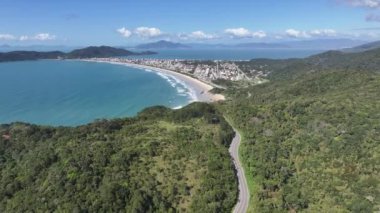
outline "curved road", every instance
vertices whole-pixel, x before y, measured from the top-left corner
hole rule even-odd
[[[237,170],[237,174],[239,186],[239,195],[238,202],[234,208],[233,213],[246,213],[248,208],[249,198],[249,191],[246,178],[244,172],[244,170],[239,159],[239,148],[241,141],[241,137],[237,130],[233,130],[235,131],[235,137],[234,137],[229,149],[230,155],[232,156],[236,170]]]

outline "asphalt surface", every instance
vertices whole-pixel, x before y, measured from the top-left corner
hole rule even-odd
[[[239,196],[238,201],[235,207],[234,208],[233,213],[246,213],[248,208],[249,198],[249,191],[247,182],[242,165],[239,159],[239,148],[241,141],[241,137],[238,131],[235,130],[235,137],[234,137],[229,149],[230,155],[232,156],[236,170],[237,170],[237,174],[239,186]]]

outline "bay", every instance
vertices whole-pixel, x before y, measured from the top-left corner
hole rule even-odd
[[[19,121],[45,125],[63,126],[73,126],[87,123],[99,118],[115,118],[135,115],[144,108],[151,106],[160,105],[175,108],[185,105],[193,101],[189,89],[171,76],[164,78],[157,73],[124,66],[102,63],[75,61],[43,60],[39,61],[32,61],[0,63],[0,123],[7,123]]]

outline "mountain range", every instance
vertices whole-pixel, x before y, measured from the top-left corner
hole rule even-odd
[[[347,51],[363,51],[368,50],[367,45],[373,46],[377,43],[380,48],[380,42],[375,42],[369,43],[365,41],[348,39],[315,39],[313,40],[294,41],[272,42],[250,42],[230,44],[216,43],[217,44],[209,43],[182,43],[163,40],[135,45],[120,45],[116,48],[148,50],[175,49],[305,49],[328,50],[335,50],[344,49]],[[59,50],[67,53],[76,49],[84,48],[83,47],[58,45],[53,46],[41,45],[19,46],[15,46],[4,44],[0,46],[0,52],[21,51],[42,51],[46,52]],[[350,49],[355,47],[359,48],[355,50]]]
[[[309,49],[332,50],[339,49],[350,48],[367,43],[366,41],[355,40],[349,39],[316,39],[314,40],[293,41],[275,42],[270,43],[268,42],[253,42],[232,44],[228,44],[192,43],[178,43],[169,41],[161,40],[160,41],[142,44],[135,46],[132,48],[141,49],[151,49],[155,50],[160,49],[217,49]]]
[[[177,43],[163,40],[159,40],[161,41],[151,43],[147,43],[138,45],[134,48],[141,49],[185,49],[190,48],[192,47],[181,43]]]
[[[268,73],[268,77],[270,80],[289,79],[293,79],[301,75],[327,70],[349,70],[362,71],[379,72],[380,63],[379,59],[380,51],[380,47],[376,47],[378,42],[371,43],[352,48],[350,52],[346,50],[331,50],[305,58],[289,59],[283,59],[279,60],[273,59],[266,59],[258,58],[247,61],[236,62],[242,70],[248,73],[252,70],[260,71]],[[364,51],[363,49],[369,49]]]
[[[380,41],[374,41],[376,42],[366,43],[352,48],[348,48],[342,50],[345,52],[362,52],[375,49],[380,48]]]
[[[327,48],[329,50],[341,50],[339,51],[331,51],[323,54],[331,54],[333,55],[345,53],[350,53],[363,52],[380,48],[380,41],[368,43],[363,43],[362,41],[346,40],[339,39],[341,40],[317,40],[297,42],[279,43],[243,43],[232,45],[214,44],[189,44],[185,45],[180,43],[175,43],[167,41],[162,41],[136,46],[136,49],[182,49],[201,48],[203,47],[207,49],[217,48],[221,48],[259,49],[288,49],[306,47],[310,48],[314,45],[318,44],[321,49]],[[126,56],[137,55],[149,55],[156,54],[156,52],[150,51],[135,52],[127,50],[123,48],[118,48],[107,46],[91,46],[86,48],[76,49],[66,53],[62,51],[15,51],[0,53],[0,62],[9,61],[30,60],[45,59],[68,58],[83,58],[106,57]],[[352,45],[355,44],[360,44],[357,46],[353,46],[349,48],[337,48],[345,46]],[[7,45],[2,45],[3,48],[11,48]]]

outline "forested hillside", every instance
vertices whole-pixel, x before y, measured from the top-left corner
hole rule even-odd
[[[80,49],[76,49],[70,52],[66,53],[59,51],[44,52],[30,51],[21,51],[3,52],[5,53],[0,52],[0,62],[24,61],[29,60],[52,59],[59,59],[57,58],[66,59],[76,59],[87,58],[100,57],[104,58],[109,57],[125,56],[138,55],[151,55],[156,53],[151,51],[137,52],[132,52],[121,48],[117,48],[106,46],[92,46]]]
[[[225,86],[226,90],[217,87],[213,92],[224,92],[228,100],[211,105],[196,103],[175,111],[162,107],[147,108],[136,117],[109,121],[103,120],[83,126],[72,128],[61,127],[57,128],[18,123],[0,126],[0,212],[56,211],[65,212],[92,212],[96,211],[127,212],[230,212],[237,201],[237,181],[232,160],[227,150],[234,133],[223,117],[227,117],[243,136],[240,152],[250,187],[250,201],[249,212],[375,212],[380,210],[380,48],[362,53],[346,53],[331,51],[304,59],[273,60],[265,59],[236,62],[242,70],[262,70],[268,73],[269,82],[257,85],[249,81],[234,82],[225,80],[215,81]]]
[[[244,61],[236,62],[243,71],[247,73],[251,72],[253,70],[260,71],[267,74],[269,79],[274,80],[285,80],[298,78],[306,73],[334,70],[348,70],[365,71],[380,72],[380,48],[378,48],[362,52],[354,53],[350,53],[338,51],[329,51],[302,59],[285,59],[281,60],[271,59],[254,59],[250,61]]]
[[[358,70],[351,71],[342,69],[325,71],[299,73],[294,80],[276,80],[260,85],[243,88],[238,84],[229,87],[227,92],[229,99],[219,107],[241,132],[244,138],[240,149],[242,158],[246,168],[246,174],[249,178],[251,190],[250,212],[370,212],[379,211],[380,207],[380,95],[380,75],[373,72]]]
[[[110,121],[102,120],[83,126],[72,128],[56,128],[17,123],[9,125],[0,125],[0,212],[180,212],[230,212],[237,200],[237,182],[232,161],[228,152],[228,147],[234,135],[233,131],[220,114],[210,105],[197,103],[176,111],[169,110],[163,107],[156,107],[147,109],[134,118],[120,119]]]

